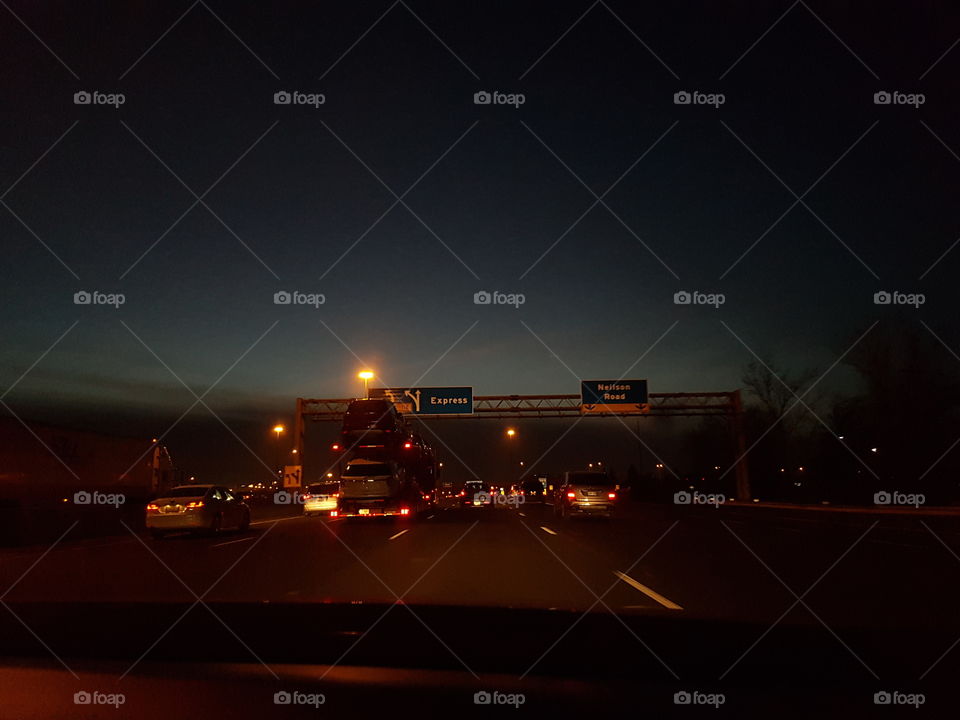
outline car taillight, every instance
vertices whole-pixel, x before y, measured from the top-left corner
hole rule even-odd
[[[200,508],[204,506],[203,501],[191,501],[185,506],[187,509],[196,508]]]
[[[464,496],[466,495],[465,491],[461,491],[459,494],[460,496]]]
[[[572,499],[576,497],[576,493],[572,491],[568,492],[567,493],[567,497]]]
[[[409,508],[401,508],[400,510],[400,514],[403,515],[409,515],[410,511]]]
[[[159,510],[159,506],[153,503],[151,503],[146,506],[147,511],[157,511]]]
[[[337,517],[338,515],[338,511],[336,510],[334,510],[330,512],[330,517]]]
[[[341,446],[337,443],[336,443],[332,445],[331,448],[333,451],[337,451],[341,449],[340,448]]]
[[[608,498],[611,499],[615,499],[616,497],[616,493],[612,492],[611,491],[608,495]]]
[[[408,442],[405,442],[403,447],[405,448],[403,449],[408,449],[412,448],[412,443]]]
[[[312,496],[309,494],[304,494],[301,496],[304,501],[311,499]]]

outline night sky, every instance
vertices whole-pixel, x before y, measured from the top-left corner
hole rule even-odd
[[[521,3],[369,2],[316,7],[311,3],[35,3],[11,0],[0,11],[0,172],[2,271],[0,391],[10,410],[25,418],[149,436],[162,435],[196,399],[185,387],[208,396],[165,436],[173,454],[199,473],[249,474],[263,469],[211,413],[215,413],[257,453],[270,458],[270,426],[291,421],[295,397],[346,397],[362,391],[355,373],[365,365],[377,371],[379,385],[472,385],[476,394],[576,393],[579,378],[646,377],[652,392],[735,390],[752,351],[789,369],[828,368],[874,323],[922,323],[960,353],[954,292],[960,249],[948,252],[960,234],[960,104],[958,100],[960,13],[943,2]],[[874,292],[924,293],[921,308],[874,305]],[[74,304],[77,291],[124,294],[120,308]],[[723,293],[722,307],[676,305],[675,292]],[[520,307],[474,304],[480,290],[524,294]],[[274,304],[277,291],[324,294],[321,307]],[[877,91],[923,93],[924,105],[876,105]],[[674,104],[679,91],[724,94],[721,107]],[[853,391],[857,378],[841,363],[822,382],[837,392]],[[122,106],[74,104],[77,91],[124,94]],[[478,91],[524,94],[523,106],[474,104]],[[324,94],[323,105],[276,105],[278,91]],[[450,428],[449,442],[457,448],[468,430]]]

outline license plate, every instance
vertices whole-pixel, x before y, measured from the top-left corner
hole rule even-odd
[[[368,515],[370,514],[370,510],[366,508],[363,508],[358,510],[358,514],[363,515]]]

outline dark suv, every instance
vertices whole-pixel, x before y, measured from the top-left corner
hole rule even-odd
[[[388,399],[361,399],[352,401],[344,414],[341,435],[341,441],[348,446],[356,443],[388,446],[392,448],[400,441],[406,430],[402,416]]]
[[[563,479],[554,494],[554,513],[563,518],[567,518],[573,515],[592,515],[611,518],[617,496],[615,483],[605,472],[572,471],[564,473]]]
[[[546,494],[543,485],[540,480],[528,480],[523,482],[520,488],[520,495],[522,495],[525,503],[540,503],[544,502]]]

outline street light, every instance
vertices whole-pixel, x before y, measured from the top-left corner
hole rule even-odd
[[[276,461],[275,465],[278,475],[282,472],[280,464],[280,435],[285,431],[285,427],[281,424],[276,424],[272,431],[276,433]]]
[[[513,428],[506,428],[505,434],[509,441],[515,439],[517,435],[517,431]],[[515,445],[512,449],[508,450],[508,463],[512,460],[516,460],[517,451]],[[512,477],[513,473],[512,471],[507,474],[507,477]],[[522,468],[522,461],[520,465]]]
[[[358,373],[358,377],[364,381],[364,393],[365,397],[369,397],[368,385],[369,381],[374,378],[374,373],[370,371],[366,370]]]

